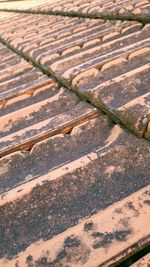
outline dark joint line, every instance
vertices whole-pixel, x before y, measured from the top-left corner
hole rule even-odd
[[[38,63],[28,56],[27,54],[20,51],[13,46],[11,45],[5,40],[1,37],[0,38],[0,42],[4,45],[9,49],[28,62],[38,69],[44,74],[51,78],[52,78],[57,82],[63,87],[70,91],[76,95],[82,100],[85,101],[89,101],[90,104],[105,114],[107,114],[112,121],[113,122],[116,124],[120,124],[121,127],[125,129],[129,132],[132,133],[132,131],[126,128],[123,121],[120,118],[119,120],[116,114],[115,115],[112,109],[112,111],[107,108],[103,103],[99,106],[92,102],[90,98],[83,93],[79,92],[77,88],[72,86],[69,81],[59,76],[54,72],[50,69],[48,69],[44,67],[39,63]],[[144,138],[144,133],[140,138]],[[138,137],[139,137],[138,134],[134,134]]]
[[[137,21],[145,25],[145,24],[150,23],[150,16],[145,18],[141,16],[131,15],[122,15],[116,14],[116,15],[109,13],[105,14],[99,13],[89,14],[85,14],[78,12],[73,12],[55,11],[36,10],[28,9],[24,10],[16,9],[12,9],[2,8],[1,10],[0,8],[0,12],[10,12],[17,13],[36,14],[46,15],[59,16],[76,17],[80,18],[95,19],[112,20],[131,21]]]

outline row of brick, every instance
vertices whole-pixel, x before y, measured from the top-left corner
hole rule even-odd
[[[83,19],[52,16],[44,16],[44,22],[41,15],[28,15],[16,14],[13,19],[9,28],[5,31],[5,22],[0,31],[1,37],[7,41],[12,46],[26,55],[42,67],[45,68],[68,87],[92,102],[94,105],[108,113],[116,120],[118,120],[128,128],[140,136],[144,136],[149,139],[150,134],[149,117],[149,79],[150,33],[148,24],[143,27],[140,23],[134,22],[107,21]],[[17,26],[18,19],[20,19],[20,25]],[[26,16],[29,24],[26,25]],[[20,30],[23,26],[24,31]]]
[[[145,140],[139,139],[120,128],[118,125],[114,125],[108,120],[107,116],[101,115],[98,118],[89,120],[83,124],[74,127],[70,134],[61,134],[48,138],[34,146],[30,152],[18,151],[1,158],[0,162],[1,178],[1,197],[0,204],[1,234],[3,234],[0,245],[0,266],[14,266],[18,263],[18,267],[29,266],[30,256],[36,252],[34,246],[38,248],[39,244],[39,240],[43,239],[53,243],[55,238],[59,240],[62,235],[66,237],[73,234],[70,228],[79,223],[81,219],[89,218],[87,222],[93,220],[93,213],[101,212],[107,221],[112,218],[109,213],[107,217],[107,207],[146,186],[149,184],[149,162],[150,152],[148,144]],[[113,261],[117,262],[121,261],[128,256],[128,249],[131,255],[137,251],[133,245],[137,243],[137,247],[141,247],[146,245],[148,241],[149,228],[147,224],[149,220],[149,214],[148,210],[149,206],[149,187],[144,189],[144,201],[139,196],[136,204],[127,198],[124,211],[119,211],[120,203],[116,203],[116,210],[118,207],[118,220],[122,221],[118,228],[118,223],[110,230],[110,222],[105,230],[101,230],[94,242],[90,245],[94,253],[91,253],[85,262],[80,260],[84,255],[84,251],[81,250],[81,256],[74,261],[73,257],[70,263],[68,257],[61,258],[58,262],[62,260],[70,266],[86,264],[89,259],[89,266],[93,266],[93,262],[97,253],[102,253],[103,257],[97,258],[100,264],[108,262],[108,267],[113,257]],[[48,248],[41,247],[38,257],[43,256],[50,262],[52,261],[46,253],[52,253],[50,244]],[[25,249],[25,264],[21,265],[20,260],[24,260],[22,253]],[[133,220],[133,217],[143,227],[139,229]],[[61,248],[56,244],[56,259]],[[76,235],[81,239],[80,232],[77,231],[75,226]],[[99,237],[105,237],[100,246],[98,245],[101,240]],[[42,267],[42,259],[39,259],[39,266]],[[132,213],[129,218],[128,210]],[[107,241],[110,236],[112,236],[109,242]],[[110,233],[107,238],[106,233]],[[126,247],[126,253],[123,252]],[[104,209],[104,213],[100,210]],[[32,249],[30,253],[30,245]]]
[[[82,101],[74,94],[61,87],[58,83],[44,75],[37,69],[20,57],[2,45],[1,45],[2,69],[0,72],[0,77],[1,117],[0,126],[1,130],[0,135],[1,139],[0,150],[0,155],[2,156],[19,149],[29,149],[37,140],[39,141],[47,137],[69,129],[80,122],[97,115],[98,113],[97,109]]]
[[[49,0],[47,4],[44,3],[43,6],[37,6],[37,10],[43,10],[55,12],[61,12],[74,13],[74,12],[82,15],[92,15],[96,17],[103,16],[101,17],[111,15],[118,18],[122,16],[129,17],[137,19],[144,18],[142,19],[150,18],[150,4],[149,0],[140,1],[138,0],[132,0],[128,1],[120,0],[119,1],[113,0],[97,0],[87,1],[77,0],[73,1],[71,0],[66,2],[65,0],[64,1],[60,1],[49,3]],[[30,9],[34,10],[34,7]]]
[[[99,17],[119,18],[130,19],[128,18],[135,19],[150,20],[150,4],[149,0],[126,0],[128,1],[122,0],[94,0],[90,1],[84,0],[67,0],[69,1],[62,0],[52,1],[46,0],[41,1],[28,1],[24,2],[24,1],[18,3],[12,2],[14,3],[1,3],[1,10],[6,9],[23,10],[21,11],[27,10],[31,12],[51,12],[51,14],[59,13],[63,15],[64,14],[72,15],[74,14],[82,16],[84,15],[88,16]]]
[[[34,68],[28,63],[25,60],[18,56],[10,50],[6,48],[2,45],[0,45],[0,56],[1,60],[0,71],[0,104],[1,106],[5,105],[6,101],[7,101],[14,97],[25,93],[29,94],[34,92],[36,88],[47,84],[52,82],[52,80],[42,74],[39,70]]]
[[[116,261],[116,255],[121,254],[116,262],[128,257],[128,253],[124,254],[124,249],[130,249],[132,254],[136,252],[132,247],[135,242],[146,245],[148,238],[148,234],[142,230],[147,229],[145,225],[140,232],[133,223],[126,231],[121,223],[119,229],[117,221],[115,225],[119,230],[105,228],[101,234],[104,238],[100,241],[98,231],[90,233],[94,236],[93,243],[88,245],[93,252],[88,253],[89,257],[85,257],[86,251],[79,246],[76,258],[70,249],[66,257],[59,258],[60,247],[56,244],[56,252],[52,261],[47,253],[53,253],[50,248],[43,249],[45,242],[40,245],[37,261],[34,255],[35,249],[30,252],[30,247],[38,247],[40,238],[47,239],[48,245],[54,242],[55,237],[62,245],[69,232],[71,233],[70,241],[73,247],[76,239],[82,244],[81,232],[75,229],[77,237],[72,238],[74,225],[84,218],[84,232],[88,232],[89,223],[84,217],[88,217],[96,223],[93,214],[105,208],[127,196],[148,185],[149,181],[149,149],[145,140],[139,140],[116,125],[114,126],[107,116],[102,114],[95,108],[61,86],[51,79],[46,77],[43,84],[37,86],[34,81],[36,69],[1,44],[0,51],[1,57],[5,62],[3,69],[3,75],[0,76],[1,82],[13,80],[12,87],[14,89],[15,82],[21,74],[17,70],[20,64],[19,71],[24,66],[22,73],[26,78],[27,66],[32,70],[33,87],[31,91],[27,78],[25,91],[20,90],[22,83],[17,84],[16,94],[11,95],[3,102],[0,110],[1,114],[0,126],[1,132],[1,155],[9,154],[0,158],[0,180],[1,184],[0,193],[0,219],[1,223],[0,266],[28,266],[33,265],[42,267],[44,260],[56,266],[57,262],[63,262],[63,267],[66,264],[83,266],[84,265],[92,266],[96,253],[103,253],[99,265],[107,262]],[[148,221],[147,215],[148,187],[144,192],[144,200],[139,200],[134,205],[126,208],[132,219],[136,204],[140,224],[142,220]],[[10,54],[12,61],[17,59],[17,64],[10,65]],[[126,219],[123,214],[122,220],[131,223],[128,215]],[[4,87],[3,92],[8,93],[11,87]],[[100,216],[104,216],[107,222],[107,209]],[[142,211],[140,201],[145,205]],[[126,248],[126,240],[131,240]],[[121,208],[118,201],[116,208]],[[113,252],[113,245],[118,251]],[[130,201],[131,196],[125,202]],[[111,236],[109,244],[107,240]],[[105,252],[109,247],[109,253]],[[44,140],[40,142],[41,136]],[[139,171],[142,176],[139,178]],[[38,71],[41,76],[45,76]]]
[[[104,267],[115,266],[118,261],[118,265],[123,266],[122,258],[125,259],[128,254],[132,255],[132,253],[136,248],[138,246],[144,247],[146,241],[149,242],[148,236],[149,232],[149,220],[148,213],[149,209],[147,202],[149,187],[146,187],[117,203],[107,208],[103,211],[91,216],[91,217],[83,220],[74,226],[48,240],[46,239],[35,242],[22,252],[18,254],[17,258],[6,260],[0,260],[0,266],[13,267],[27,267],[32,266],[36,267],[53,266],[69,266],[73,267],[88,266],[106,266]],[[133,267],[149,267],[150,254],[147,255],[132,265],[129,266]],[[51,221],[51,217],[55,215],[50,213],[47,220]],[[29,206],[28,202],[32,200],[27,197],[26,202],[26,206]],[[25,208],[24,215],[31,217]],[[33,208],[38,204],[32,201]],[[24,208],[23,203],[19,204]],[[41,211],[43,208],[43,203],[41,206]],[[47,229],[47,225],[42,227]],[[137,244],[136,242],[139,237],[139,241]],[[14,207],[11,207],[14,213]],[[37,224],[35,228],[39,228]],[[146,240],[143,239],[147,236]]]
[[[86,64],[87,60],[96,59],[102,48],[102,53],[107,53],[107,46],[114,42],[110,51],[121,46],[117,38],[125,38],[124,49],[140,38],[139,42],[147,42],[147,28],[138,23],[113,23],[86,19],[53,17],[37,15],[3,13],[4,17],[1,20],[0,36],[10,45],[38,64],[54,74],[61,82],[68,85],[66,89],[60,84],[47,76],[3,45],[0,46],[1,67],[0,74],[0,90],[1,96],[0,117],[0,156],[0,234],[1,238],[0,247],[0,267],[15,267],[74,266],[107,266],[118,264],[145,246],[149,243],[149,173],[150,169],[149,164],[150,153],[149,142],[143,139],[139,139],[118,125],[114,125],[107,115],[105,115],[91,104],[86,102],[87,97],[92,103],[96,103],[84,94],[81,89],[82,82],[76,87],[76,75],[71,79],[63,75],[72,68],[72,64]],[[119,60],[112,66],[111,61],[102,67],[103,78],[100,74],[99,69],[88,75],[79,74],[84,77],[83,90],[99,86],[101,80],[106,83],[128,72],[134,72],[137,67],[145,72],[149,50],[140,46],[140,51],[137,62],[134,51],[127,60]],[[88,48],[87,43],[92,41],[98,31],[103,38],[98,46],[93,41]],[[57,47],[65,55],[46,60]],[[75,39],[79,46],[83,40],[84,46],[80,51],[74,49]],[[108,30],[120,27],[119,33],[110,35]],[[84,101],[73,93],[74,89],[85,97]],[[148,77],[146,72],[145,79],[145,93],[147,88]],[[135,39],[131,40],[128,39],[135,34]],[[62,65],[63,60],[69,65]],[[64,50],[73,50],[68,53]],[[140,94],[140,88],[138,91],[136,95]],[[64,31],[68,31],[66,37]],[[110,112],[109,107],[106,111]]]
[[[53,266],[61,265],[78,266],[93,266],[97,258],[99,265],[109,266],[113,262],[118,263],[128,257],[128,249],[131,255],[137,251],[133,245],[147,246],[149,229],[147,225],[148,220],[149,186],[149,163],[150,151],[147,141],[137,138],[111,122],[107,116],[102,114],[96,109],[66,89],[62,88],[55,82],[47,77],[47,83],[40,87],[35,87],[31,94],[27,91],[21,94],[18,85],[17,94],[9,99],[1,108],[1,118],[0,122],[1,136],[1,155],[9,154],[0,158],[0,180],[1,184],[0,193],[0,235],[2,236],[0,246],[0,266],[24,267],[35,266],[42,267],[45,262]],[[15,54],[1,44],[1,55],[5,56],[9,53]],[[93,238],[92,243],[88,243],[84,246],[85,242],[82,238],[82,229],[89,241]],[[11,76],[8,70],[7,63],[5,69],[8,81],[11,77],[15,82],[16,76]],[[116,221],[113,216],[114,208],[112,204],[126,197],[128,198],[115,204]],[[99,230],[98,221],[100,226],[104,217],[106,222],[103,230]],[[52,258],[51,243],[55,244],[55,253]],[[111,229],[107,222],[111,219],[114,223]],[[44,127],[43,141],[39,142],[43,128]],[[84,218],[81,228],[77,225]],[[31,144],[35,145],[27,152]],[[74,255],[73,251],[76,246],[77,250]],[[134,223],[138,217],[138,224]],[[143,222],[143,229],[139,228]],[[134,193],[142,188],[140,192]],[[39,252],[35,255],[37,248]],[[103,256],[97,257],[99,253]],[[7,140],[4,147],[4,140]],[[60,251],[65,250],[64,254]],[[93,215],[98,212],[98,215]]]

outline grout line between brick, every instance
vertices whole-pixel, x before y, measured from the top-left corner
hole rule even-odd
[[[145,24],[150,23],[150,16],[143,18],[145,17],[134,15],[121,15],[119,14],[115,15],[110,13],[104,14],[101,13],[85,14],[78,12],[73,12],[55,11],[36,10],[28,9],[24,10],[20,9],[12,9],[2,8],[4,9],[0,9],[0,12],[11,12],[16,13],[35,14],[47,15],[56,16],[61,16],[74,17],[91,19],[95,19],[112,20],[131,21],[137,21],[143,24]]]
[[[129,132],[136,135],[138,137],[139,137],[138,134],[133,133],[132,131],[126,128],[124,122],[118,118],[114,112],[110,110],[102,103],[101,106],[99,106],[95,105],[87,95],[85,95],[77,90],[77,89],[70,84],[68,80],[64,79],[64,78],[59,76],[54,72],[51,70],[46,68],[39,63],[38,63],[28,56],[27,54],[20,51],[10,44],[0,36],[0,42],[4,45],[9,49],[31,64],[35,67],[37,68],[44,74],[51,78],[52,78],[62,86],[69,90],[73,93],[77,95],[81,100],[88,102],[93,106],[98,109],[105,114],[107,114],[112,121],[113,122],[117,124],[118,124]],[[139,138],[144,138],[145,141],[144,134],[146,133],[144,132],[143,136]]]

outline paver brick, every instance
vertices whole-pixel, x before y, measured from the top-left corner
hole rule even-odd
[[[126,108],[122,108],[135,99],[141,97],[149,92],[149,46],[150,42],[149,29],[149,25],[142,26],[139,22],[128,22],[109,21],[105,22],[101,20],[92,20],[75,18],[72,22],[72,18],[64,18],[54,16],[45,18],[45,22],[40,25],[40,19],[38,23],[37,35],[32,36],[30,32],[30,26],[25,24],[24,14],[21,21],[24,26],[25,33],[16,28],[15,29],[19,36],[15,39],[13,35],[13,22],[6,34],[1,27],[1,36],[16,49],[26,55],[42,67],[45,68],[64,84],[71,89],[76,91],[81,95],[89,100],[98,107],[111,115],[116,121],[118,120],[128,128],[140,136],[144,136],[146,130],[147,122],[137,127],[137,121],[141,121],[141,117],[137,118],[135,110],[132,115],[130,108],[131,119]],[[53,21],[60,26],[56,29],[47,30]],[[79,32],[74,31],[78,23],[83,26]],[[26,14],[28,20],[32,19],[31,14]],[[34,15],[34,21],[36,16],[38,21],[41,15]],[[147,117],[143,108],[142,117]],[[46,27],[44,33],[42,32],[44,23]],[[66,26],[69,31],[67,34],[66,30]],[[39,41],[43,36],[42,43]],[[14,21],[18,18],[16,14]],[[26,36],[28,41],[24,41]],[[29,32],[29,39],[27,37]]]
[[[20,183],[22,183],[35,178],[55,168],[64,164],[72,161],[80,157],[85,155],[98,146],[103,145],[105,141],[108,137],[113,126],[113,125],[109,120],[107,116],[101,115],[94,119],[88,119],[86,122],[74,127],[70,133],[71,134],[66,133],[60,134],[37,143],[33,146],[30,152],[20,151],[13,153],[1,158],[0,162],[1,170],[1,194]]]
[[[37,242],[41,239],[48,240],[75,225],[83,218],[88,217],[118,201],[149,184],[149,155],[150,151],[146,140],[141,140],[121,129],[119,126],[115,125],[110,132],[106,141],[95,149],[91,148],[85,156],[84,155],[41,176],[35,179],[28,176],[28,181],[15,187],[1,195],[0,206],[1,204],[1,230],[3,233],[3,239],[1,243],[0,255],[1,259],[5,260],[12,259],[26,248],[35,242]],[[133,223],[131,232],[135,233],[135,237],[138,243],[141,238],[147,242],[149,230],[149,224],[145,227],[140,227],[141,231],[139,237],[136,233],[136,225],[138,224]],[[131,217],[141,225],[141,221],[138,216],[141,210],[141,204],[134,208],[132,202],[128,204],[132,212]],[[148,190],[146,190],[145,201],[144,205],[148,206],[149,196]],[[131,246],[136,243],[135,239],[130,238]],[[125,221],[124,227],[130,226],[130,221]],[[14,234],[16,227],[19,238],[16,239]],[[148,219],[143,216],[144,223],[148,223]],[[109,242],[113,245],[114,239]],[[4,171],[8,167],[4,165]],[[120,243],[124,240],[120,237]],[[100,257],[99,264],[103,258]],[[144,215],[149,216],[147,212]],[[15,247],[12,245],[15,241]],[[15,218],[12,223],[12,218]],[[128,244],[128,241],[123,244]],[[15,157],[11,159],[15,160]]]
[[[125,0],[121,1],[113,0],[114,1],[106,0],[102,0],[94,1],[96,0],[88,1],[79,0],[71,1],[73,0],[68,1],[62,0],[52,1],[46,0],[48,1],[35,1],[34,3],[29,1],[24,2],[20,2],[19,6],[14,2],[10,4],[6,3],[1,3],[1,10],[5,9],[20,10],[24,11],[26,10],[30,12],[46,12],[52,14],[58,13],[63,15],[67,14],[71,14],[83,16],[86,15],[97,17],[116,18],[137,19],[141,19],[146,21],[146,18],[149,22],[150,16],[150,5],[149,0]]]
[[[54,15],[0,12],[0,37],[5,46],[0,44],[0,138],[0,234],[1,238],[0,247],[0,267],[30,267],[59,266],[66,267],[89,266],[115,266],[119,264],[123,266],[126,260],[128,265],[132,263],[132,257],[140,251],[148,251],[149,241],[149,209],[150,197],[149,188],[150,180],[149,175],[150,169],[149,164],[150,152],[149,141],[142,138],[137,138],[136,135],[150,139],[149,89],[150,57],[150,45],[149,24],[144,25],[137,21],[108,21],[77,17],[97,14],[116,16],[122,15],[135,17],[134,12],[139,19],[148,18],[149,1],[121,1],[98,0],[90,1],[85,0],[67,1],[36,1],[2,2],[0,8],[9,7],[35,12],[49,11],[58,12],[78,12],[76,17],[54,16]],[[134,264],[148,263],[148,255]],[[52,74],[55,79],[48,77]]]
[[[52,83],[52,79],[50,79],[46,76],[42,74],[39,70],[34,68],[28,63],[17,55],[1,44],[2,50],[1,56],[2,60],[1,62],[2,62],[0,70],[0,103],[5,103],[6,100],[11,98],[17,95],[25,93],[29,93],[33,92],[39,87],[43,85]]]
[[[29,263],[35,266],[42,266],[43,262],[53,266],[65,265],[72,266],[109,266],[118,264],[122,264],[121,260],[125,259],[128,252],[131,255],[137,250],[139,245],[144,246],[146,241],[149,241],[149,233],[148,231],[149,227],[148,223],[149,219],[149,215],[147,212],[148,207],[146,203],[149,192],[149,187],[146,187],[134,194],[96,214],[84,219],[75,226],[61,233],[49,240],[42,240],[31,245],[21,253],[20,252],[16,259],[5,260],[1,260],[0,264],[3,264],[7,267],[11,266],[14,267],[18,264],[18,266],[29,266]],[[149,266],[149,254],[131,266],[145,266],[145,267]],[[51,216],[49,216],[49,220],[51,220]],[[96,256],[100,254],[100,258]]]

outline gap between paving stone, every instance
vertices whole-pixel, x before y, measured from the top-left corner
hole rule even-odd
[[[7,12],[20,13],[35,14],[48,15],[61,16],[74,17],[91,19],[95,19],[112,20],[131,21],[137,21],[143,24],[145,24],[150,23],[150,17],[148,17],[144,18],[139,16],[134,15],[114,15],[110,13],[105,15],[105,14],[98,13],[96,14],[85,14],[78,12],[73,12],[55,11],[36,10],[30,9],[23,10],[21,9],[12,9],[2,8],[4,9],[0,9],[0,12]]]
[[[76,94],[80,99],[90,103],[93,107],[94,106],[104,113],[107,114],[112,121],[113,122],[119,124],[128,131],[131,132],[131,130],[127,129],[126,126],[121,119],[118,118],[114,112],[110,110],[103,104],[100,107],[91,102],[91,99],[87,96],[83,94],[85,93],[80,92],[74,87],[70,84],[68,80],[64,79],[64,78],[59,76],[54,72],[53,71],[46,68],[39,63],[38,63],[31,58],[25,53],[24,53],[17,49],[0,36],[0,42],[8,48],[31,64],[35,67],[39,69],[42,73],[56,80],[62,86]],[[139,138],[144,138],[144,137],[146,130],[145,130],[142,137]],[[139,137],[138,135],[137,133],[137,137]],[[135,132],[134,134],[136,135]]]

